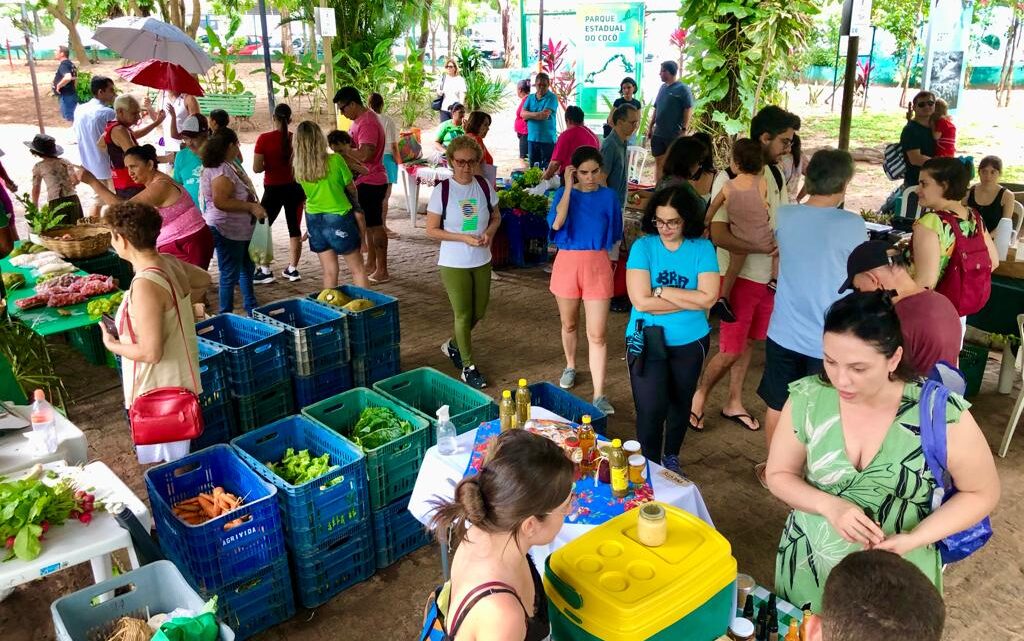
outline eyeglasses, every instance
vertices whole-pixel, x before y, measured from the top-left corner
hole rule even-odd
[[[787,148],[792,147],[793,143],[793,139],[791,138],[781,138],[780,141],[782,145],[782,146]]]
[[[560,514],[564,517],[567,517],[577,510],[577,495],[575,491],[575,483],[567,501],[563,501],[564,507],[561,505],[556,509],[546,513],[545,515]]]
[[[446,69],[454,69],[457,68],[453,65],[446,65]]]
[[[474,159],[465,159],[455,158],[451,160],[455,166],[462,167],[470,167],[474,165],[477,161]]]
[[[350,100],[349,102],[345,102],[341,104],[338,108],[338,111],[343,113],[346,108],[353,103]]]
[[[662,228],[673,229],[677,228],[681,226],[683,221],[679,218],[668,220],[664,220],[659,218],[655,218],[655,226]]]
[[[916,103],[917,108],[918,107],[927,107],[934,106],[936,102],[932,101],[921,101]]]

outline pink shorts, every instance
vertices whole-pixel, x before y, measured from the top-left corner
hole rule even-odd
[[[207,225],[197,231],[187,236],[162,245],[157,248],[158,252],[171,255],[183,261],[208,271],[214,251],[214,242],[212,233]]]
[[[611,300],[614,292],[614,272],[608,252],[603,250],[559,250],[554,261],[549,289],[556,297],[568,299],[599,300]]]
[[[766,285],[743,278],[737,278],[730,294],[729,303],[737,319],[734,323],[721,322],[719,336],[719,348],[722,353],[733,354],[741,354],[746,350],[748,340],[765,340],[774,304],[774,294]]]

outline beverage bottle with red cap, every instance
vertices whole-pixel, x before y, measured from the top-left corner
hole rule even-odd
[[[58,444],[57,433],[55,424],[54,409],[51,404],[47,402],[43,390],[37,388],[34,392],[34,400],[31,411],[30,419],[37,446],[47,454],[51,454],[57,451]]]

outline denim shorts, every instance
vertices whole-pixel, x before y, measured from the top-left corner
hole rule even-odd
[[[331,250],[340,255],[346,255],[359,250],[361,245],[359,230],[354,214],[350,212],[346,214],[320,213],[311,214],[307,212],[306,221],[310,248],[315,254]]]

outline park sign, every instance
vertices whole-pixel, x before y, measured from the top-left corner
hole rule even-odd
[[[643,57],[645,4],[641,2],[612,2],[606,3],[581,4],[576,6],[577,30],[576,42],[577,60],[576,77],[578,85],[578,103],[590,121],[605,120],[615,99],[619,97],[619,89],[622,79],[627,76],[632,77],[640,87]]]
[[[967,64],[966,58],[969,44],[974,5],[973,0],[929,0],[931,4],[929,17],[927,47],[923,75],[923,87],[946,101],[951,113],[956,111],[962,98]]]

